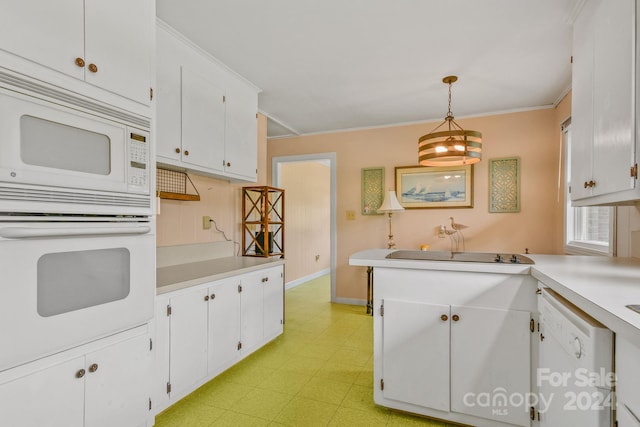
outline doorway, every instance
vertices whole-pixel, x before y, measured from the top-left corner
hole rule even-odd
[[[287,239],[285,252],[292,254],[293,258],[302,257],[298,261],[301,265],[302,269],[297,272],[297,277],[286,282],[287,289],[327,273],[326,269],[321,268],[313,273],[305,274],[305,268],[313,270],[313,266],[309,266],[309,262],[322,266],[324,257],[328,257],[328,270],[331,280],[331,301],[335,303],[336,295],[335,281],[336,275],[337,252],[336,233],[336,153],[320,153],[304,155],[272,157],[272,183],[274,187],[285,188],[285,181],[294,182],[296,187],[291,189],[291,196],[298,194],[298,200],[293,205],[299,207],[292,212],[296,217],[292,221],[289,210],[285,210],[285,235],[292,233],[292,239]],[[328,201],[328,209],[326,213],[320,212],[304,212],[305,204],[312,206],[317,202],[312,198],[305,202],[304,198],[313,197],[313,191],[324,191],[325,187],[328,194],[318,197],[318,210],[324,210]],[[309,241],[306,245],[303,239],[318,236],[321,243],[324,237],[315,233],[323,233],[323,229],[328,231],[327,250],[322,249],[324,243],[317,247],[312,246],[315,241]],[[319,218],[320,223],[309,223],[309,218],[300,218],[306,216],[313,218]],[[302,172],[309,172],[316,171],[311,178]],[[289,204],[288,193],[285,191],[285,203]],[[309,191],[305,191],[304,185],[310,185]],[[296,228],[289,228],[290,224]]]

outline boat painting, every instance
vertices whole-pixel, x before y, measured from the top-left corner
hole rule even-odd
[[[400,203],[406,208],[453,207],[472,207],[471,165],[455,167],[396,167],[396,192],[400,197]]]

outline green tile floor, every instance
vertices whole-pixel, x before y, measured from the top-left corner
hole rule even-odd
[[[284,334],[172,406],[156,418],[156,427],[265,426],[412,426],[442,427],[450,425],[389,410],[375,405],[373,399],[372,317],[367,315],[364,307],[330,303],[330,276],[324,276],[288,290],[285,295],[285,322]]]

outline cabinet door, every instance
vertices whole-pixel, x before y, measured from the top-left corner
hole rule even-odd
[[[156,110],[156,131],[155,135],[157,156],[169,159],[178,163],[181,159],[181,68],[179,60],[181,51],[179,42],[162,27],[157,26],[156,78],[156,88],[155,92]]]
[[[0,424],[9,427],[82,427],[84,422],[84,377],[77,378],[76,373],[84,368],[84,357],[79,357],[42,370],[4,384],[0,384]]]
[[[616,427],[640,427],[640,415],[636,415],[630,411],[629,407],[625,404],[619,404],[618,405],[616,421]]]
[[[156,296],[156,310],[152,325],[150,325],[152,331],[156,331],[153,342],[154,359],[153,364],[154,365],[152,379],[152,392],[151,396],[153,403],[153,409],[154,413],[159,413],[171,404],[169,396],[166,390],[166,386],[170,381],[170,317],[167,313],[167,305],[169,307],[170,297],[167,293]]]
[[[0,5],[0,39],[2,43],[1,49],[48,67],[54,70],[82,79],[84,75],[84,69],[75,65],[75,58],[84,58],[84,31],[83,0],[35,1],[1,0]]]
[[[596,3],[592,2],[586,5],[583,11],[574,23],[573,42],[572,87],[572,120],[570,164],[571,200],[579,200],[591,195],[593,189],[584,187],[584,183],[592,179],[593,120],[593,106],[594,102],[593,93],[594,40],[593,23],[593,8]]]
[[[451,306],[451,410],[453,411],[528,427],[530,422],[528,408],[525,401],[521,406],[513,406],[511,396],[525,396],[530,392],[530,345],[531,335],[529,323],[531,317],[529,312],[470,307]],[[489,405],[481,396],[491,396]],[[500,399],[502,395],[506,400]]]
[[[626,405],[626,411],[628,416],[633,416],[638,417],[638,427],[640,427],[640,359],[640,347],[627,340],[621,335],[617,333],[616,338],[615,360],[616,374],[616,395],[619,406]],[[619,409],[618,413],[625,412]]]
[[[181,75],[182,99],[182,161],[198,166],[220,171],[224,170],[225,113],[224,91],[211,81],[188,68],[183,66]]]
[[[231,278],[217,282],[208,289],[210,297],[208,320],[209,324],[208,347],[208,375],[214,375],[231,366],[240,356],[238,345],[240,341],[240,294],[238,290],[239,280],[235,278]]]
[[[629,169],[634,163],[635,156],[634,125],[635,50],[635,0],[603,0],[595,13],[594,46],[594,106],[593,176],[596,184],[593,190],[593,195],[608,194],[634,188],[635,180],[630,175]]]
[[[170,298],[171,309],[170,330],[170,370],[171,396],[180,396],[191,389],[207,375],[207,321],[208,297],[207,289],[198,289]]]
[[[253,181],[257,179],[257,96],[252,92],[247,96],[243,96],[239,93],[235,94],[231,93],[227,100],[226,113],[227,113],[225,143],[225,172],[245,177]]]
[[[150,104],[150,96],[152,61],[155,42],[155,9],[154,2],[149,0],[85,0],[85,77],[87,82],[146,105]],[[90,63],[98,67],[96,72],[91,72]]]
[[[283,333],[284,309],[284,296],[283,273],[283,269],[281,266],[264,270],[263,279],[266,279],[264,283],[264,336],[265,340],[270,340]]]
[[[264,335],[264,315],[263,292],[262,273],[258,272],[246,274],[241,277],[242,292],[241,297],[241,330],[242,354],[247,355],[256,349],[262,344]]]
[[[382,332],[383,349],[382,376],[384,383],[383,394],[385,398],[449,412],[449,342],[450,324],[448,319],[450,312],[449,305],[436,305],[385,299],[383,303],[384,309]]]
[[[150,414],[149,403],[152,377],[151,372],[151,359],[150,336],[145,334],[86,355],[85,410],[85,427],[137,426],[145,423]]]

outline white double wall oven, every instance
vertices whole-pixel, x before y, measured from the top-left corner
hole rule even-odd
[[[153,316],[155,288],[155,226],[153,218],[153,154],[149,138],[149,119],[111,108],[87,98],[24,78],[0,72],[0,261],[3,274],[0,295],[4,308],[0,312],[0,341],[7,344],[0,354],[0,371],[4,370],[147,323]]]

